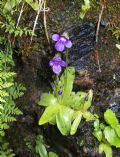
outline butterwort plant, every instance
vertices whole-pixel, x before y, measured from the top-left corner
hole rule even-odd
[[[106,156],[107,157],[112,157],[113,155],[112,151],[112,147],[110,146],[113,146],[117,148],[120,148],[120,125],[119,121],[116,116],[114,112],[112,110],[108,109],[104,114],[104,117],[105,123],[100,123],[99,119],[96,119],[95,123],[94,121],[94,130],[93,134],[98,140],[100,144],[99,145],[99,146],[98,150],[100,154],[104,152]]]
[[[57,74],[59,79],[55,80],[55,82],[53,88],[53,92],[49,93],[43,93],[40,100],[38,104],[45,107],[45,109],[42,115],[39,120],[39,125],[42,125],[48,123],[52,125],[56,125],[60,132],[64,135],[74,135],[76,132],[80,124],[82,118],[83,118],[87,121],[89,121],[93,120],[94,122],[94,130],[93,135],[97,138],[100,143],[99,148],[99,152],[100,154],[104,152],[106,156],[107,157],[112,157],[112,150],[111,146],[115,146],[116,148],[120,148],[120,125],[118,120],[112,110],[107,110],[104,114],[105,124],[99,122],[99,116],[88,111],[92,103],[93,92],[94,91],[90,90],[87,92],[78,91],[77,93],[73,91],[73,84],[75,77],[75,71],[74,67],[68,67],[66,62],[62,60],[60,56],[56,55],[49,63],[50,67],[51,66],[54,73]],[[68,36],[61,35],[57,34],[53,34],[52,38],[55,42],[55,49],[62,54],[66,54],[66,60],[68,57],[68,53],[62,53],[66,48],[70,48],[72,47],[72,43]],[[59,77],[60,72],[62,71],[62,70],[61,66],[66,68],[62,75]]]
[[[82,117],[87,120],[85,121],[95,120],[96,116],[89,112],[88,109],[90,108],[92,100],[93,93],[92,89],[87,92],[79,92],[75,93],[73,90],[73,84],[75,77],[75,71],[74,67],[68,67],[66,66],[66,62],[62,60],[60,56],[58,54],[51,60],[50,60],[49,64],[52,68],[53,72],[58,75],[57,80],[56,79],[54,83],[53,92],[51,93],[43,93],[40,100],[38,104],[45,107],[45,111],[44,112],[40,118],[39,123],[39,125],[42,125],[48,123],[53,125],[57,125],[58,128],[63,135],[71,135],[75,134],[82,118]],[[59,53],[64,52],[66,48],[70,48],[72,47],[72,43],[68,36],[61,35],[57,34],[53,34],[51,39],[55,41],[55,48]],[[61,67],[66,67],[63,73],[60,78],[59,76],[60,72],[63,71]],[[68,51],[66,51],[67,52],[62,54],[66,54],[66,60],[68,57]]]
[[[93,92],[94,91],[90,90],[87,92],[80,92],[82,91],[75,93],[76,92],[72,91],[73,87],[73,83],[75,76],[75,69],[72,67],[67,67],[57,83],[55,81],[55,87],[53,88],[53,92],[49,93],[43,93],[39,102],[37,103],[40,105],[45,107],[45,108],[44,112],[40,118],[39,123],[39,125],[42,125],[48,123],[53,125],[57,125],[58,128],[63,135],[74,135],[76,132],[79,126],[81,120],[83,117],[86,121],[95,120],[96,118],[96,116],[89,112],[88,109],[90,108],[92,100]],[[86,98],[87,96],[87,100]]]

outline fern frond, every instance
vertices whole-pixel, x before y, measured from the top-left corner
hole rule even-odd
[[[16,75],[17,74],[11,71],[13,63],[12,54],[10,53],[6,53],[2,51],[0,51],[0,137],[5,135],[5,133],[4,131],[9,128],[9,123],[15,121],[16,121],[15,115],[19,115],[23,113],[17,108],[15,103],[15,99],[23,95],[25,90],[25,87],[21,84],[19,84],[14,81]]]

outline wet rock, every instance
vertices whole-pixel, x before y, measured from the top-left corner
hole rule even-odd
[[[120,118],[120,96],[119,98],[120,89],[119,88],[115,88],[117,89],[114,89],[113,93],[108,95],[109,99],[106,99],[109,101],[105,102],[105,103],[103,107],[100,109],[103,109],[105,112],[106,109],[110,109],[114,112],[115,112],[117,117]]]
[[[119,112],[120,110],[120,101],[116,102],[112,102],[114,103],[109,104],[108,109],[114,110],[112,111],[114,112]]]
[[[77,84],[79,86],[84,86],[82,87],[88,86],[88,87],[92,85],[93,83],[92,77],[91,79],[90,76],[90,72],[96,71],[95,70],[95,66],[91,66],[93,65],[93,61],[91,59],[91,55],[92,51],[95,47],[95,26],[91,23],[86,23],[81,25],[80,23],[75,24],[77,25],[70,26],[72,27],[67,30],[68,34],[69,33],[71,41],[72,39],[73,44],[72,48],[69,51],[69,64],[70,66],[74,66],[76,71],[76,75],[75,84]]]
[[[76,73],[75,84],[78,86],[82,87],[86,87],[90,88],[93,84],[93,82],[94,82],[91,74],[92,72],[96,72],[97,69],[95,65],[94,67],[94,64],[91,59],[90,56],[92,54],[86,54],[85,56],[81,57],[81,58],[74,61],[73,64],[70,64],[75,67]],[[89,51],[88,53],[90,53]]]
[[[27,116],[21,117],[20,122],[23,123],[27,124],[28,125],[34,124],[34,120],[33,116],[29,115],[25,115]]]
[[[71,26],[71,28],[67,30],[68,34],[69,32],[70,38],[73,42],[73,45],[69,52],[69,63],[70,65],[74,65],[77,71],[78,68],[82,68],[83,64],[83,60],[85,61],[86,59],[81,59],[80,61],[80,58],[85,56],[93,50],[95,46],[95,26],[91,23],[82,24],[82,25],[78,23],[75,25]],[[88,61],[84,62],[87,64],[86,62]],[[81,61],[82,63],[79,62]]]

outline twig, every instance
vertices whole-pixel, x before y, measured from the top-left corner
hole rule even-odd
[[[50,8],[48,7],[47,7],[43,9],[42,7],[41,11],[45,11],[46,12],[50,11]],[[43,0],[45,1],[47,0]]]
[[[98,51],[97,52],[97,59],[98,69],[99,67],[98,71],[101,72],[102,72],[100,65],[100,63]]]
[[[44,25],[46,37],[48,41],[48,43],[50,43],[48,33],[47,29],[46,16],[45,12],[46,10],[46,0],[44,0]]]
[[[102,6],[99,16],[98,24],[97,24],[96,37],[96,43],[98,43],[98,39],[100,27],[100,24],[102,17],[105,6],[105,0],[103,0],[103,2],[101,6]],[[99,72],[102,72],[100,66],[100,64],[99,55],[97,51],[97,62],[99,70]]]
[[[24,3],[23,1],[22,5],[18,19],[16,26],[16,28],[17,28],[20,22],[21,17],[23,12]]]
[[[105,6],[105,4],[103,2],[102,6],[100,14],[99,13],[99,18],[97,26],[96,35],[96,44],[98,42],[98,38],[99,34],[100,24],[103,13]]]
[[[16,28],[17,28],[20,22],[20,20],[22,16],[24,6],[24,2],[23,1],[22,5],[19,16],[17,21]],[[15,40],[15,35],[12,42],[12,46],[14,44]]]
[[[40,12],[42,8],[42,6],[44,2],[45,1],[39,0],[39,8],[35,19],[33,28],[32,33],[34,34],[37,23]],[[30,45],[33,39],[33,35],[31,36],[31,40]]]
[[[44,11],[44,14],[45,14],[46,11],[49,11],[49,8],[45,8],[45,4],[46,4],[45,0],[39,0],[39,8],[35,19],[33,28],[32,33],[30,44],[31,44],[31,43],[33,39],[33,34],[34,34],[37,23],[39,15],[41,11]],[[46,21],[46,17],[44,16],[44,17]],[[46,23],[43,24],[46,25]],[[46,28],[45,32],[47,30]],[[43,7],[44,4],[44,9]],[[46,34],[47,36],[47,31]],[[48,38],[48,40],[49,40],[49,39]]]

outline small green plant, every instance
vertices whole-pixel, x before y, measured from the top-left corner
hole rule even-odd
[[[108,109],[104,114],[104,119],[106,123],[107,124],[100,123],[98,119],[94,122],[94,130],[93,134],[98,140],[100,142],[99,147],[99,153],[101,154],[103,152],[105,153],[106,157],[112,157],[112,150],[111,146],[115,146],[116,148],[120,148],[120,125],[118,119],[117,119],[115,114],[112,110]]]
[[[116,48],[120,50],[120,44],[116,44]]]
[[[24,1],[29,4],[35,11],[38,11],[39,7],[39,1],[27,0]],[[44,1],[45,0],[42,0],[41,3]]]
[[[80,17],[82,20],[89,9],[90,9],[91,5],[89,4],[91,4],[90,0],[84,0],[84,4],[82,4],[80,15]]]
[[[15,82],[14,79],[16,74],[15,73],[11,71],[11,67],[15,64],[14,63],[12,59],[12,55],[13,54],[9,53],[8,54],[2,51],[0,51],[0,136],[4,136],[5,133],[4,130],[9,128],[9,122],[15,121],[16,120],[15,115],[17,115],[22,114],[22,113],[15,104],[15,99],[23,95],[24,93],[25,87],[22,85]]]
[[[45,143],[42,135],[38,135],[36,139],[36,145],[35,149],[37,154],[41,157],[57,157],[59,156],[55,153],[50,151],[49,153],[46,148],[46,144]]]
[[[117,27],[113,29],[108,29],[111,30],[113,34],[116,38],[118,41],[120,37],[120,26],[118,27]]]
[[[25,2],[29,5],[36,11],[39,9],[39,5],[38,1],[28,0],[22,0],[24,1],[20,0],[5,0],[7,1],[3,1],[2,4],[4,6],[4,10],[7,12],[13,12],[14,8],[20,6],[18,5],[22,2]]]
[[[19,0],[8,0],[0,2],[0,15],[1,19],[0,23],[0,27],[3,33],[11,35],[15,37],[20,37],[24,35],[25,36],[33,36],[35,35],[33,31],[29,28],[25,26],[21,26],[19,25],[20,21],[20,20],[22,17],[22,13],[24,9],[24,5],[27,3],[28,4],[35,9],[39,7],[38,2],[32,2],[32,0],[23,0],[25,1]],[[17,22],[16,19],[16,14],[18,10],[19,7],[21,7],[21,9]],[[22,3],[22,8],[21,6]]]
[[[57,126],[60,131],[63,135],[67,135],[71,134],[71,135],[75,134],[80,123],[82,117],[86,119],[86,121],[93,120],[95,120],[96,117],[88,111],[87,111],[91,105],[93,93],[90,89],[88,93],[84,92],[78,92],[76,93],[72,91],[73,87],[73,83],[75,75],[75,71],[73,67],[68,67],[61,76],[59,81],[55,82],[55,86],[53,92],[54,93],[46,93],[42,94],[41,99],[39,103],[39,105],[45,106],[46,108],[44,112],[39,121],[39,125],[46,124],[44,123],[49,123],[54,125],[57,124]]]
[[[0,137],[0,157],[14,157],[15,155],[13,152],[13,150],[9,148],[9,143],[5,141],[6,140],[2,138],[4,137]]]
[[[54,84],[53,91],[52,93],[44,93],[42,94],[40,102],[38,104],[42,106],[45,106],[45,110],[41,117],[39,121],[39,125],[42,125],[46,123],[49,123],[53,125],[57,125],[58,128],[63,135],[74,135],[76,132],[81,121],[82,117],[86,119],[86,121],[94,120],[96,119],[96,115],[94,115],[88,111],[91,105],[93,93],[92,89],[91,91],[90,89],[88,93],[84,92],[79,92],[75,93],[73,90],[73,84],[75,77],[75,71],[74,67],[67,67],[68,61],[68,50],[66,50],[66,62],[62,60],[60,56],[65,49],[67,48],[71,48],[72,47],[72,43],[68,36],[68,35],[65,31],[62,35],[58,34],[53,34],[52,36],[52,40],[56,42],[55,45],[55,49],[59,52],[61,53],[61,54],[57,53],[49,63],[49,64],[52,68],[53,71],[56,75],[56,80]],[[62,71],[62,67],[66,67],[66,68],[63,74],[59,77],[60,72]]]
[[[16,27],[15,22],[11,20],[11,22],[10,20],[8,24],[8,22],[4,23],[6,22],[0,22],[0,27],[3,29],[5,29],[5,33],[8,33],[15,36],[16,37],[20,37],[24,35],[28,36],[26,35],[32,36],[30,35],[35,35],[32,31],[31,29],[30,31],[30,29],[26,27],[22,28],[20,26]]]

